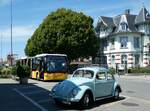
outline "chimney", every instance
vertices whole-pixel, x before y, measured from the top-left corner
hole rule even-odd
[[[126,9],[125,12],[126,15],[129,15],[130,13],[130,9]]]

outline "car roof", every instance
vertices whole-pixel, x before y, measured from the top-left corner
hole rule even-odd
[[[93,66],[88,67],[79,68],[76,70],[91,70],[95,72],[101,71],[99,72],[108,72],[109,70],[103,67]]]

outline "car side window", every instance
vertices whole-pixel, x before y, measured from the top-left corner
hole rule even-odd
[[[112,74],[109,74],[108,72],[107,76],[107,80],[113,80],[114,79]]]
[[[96,79],[101,80],[105,80],[106,79],[105,72],[98,72],[96,76]]]
[[[75,72],[73,76],[74,77],[83,77],[92,79],[94,74],[94,72],[89,70],[79,70],[75,71]]]

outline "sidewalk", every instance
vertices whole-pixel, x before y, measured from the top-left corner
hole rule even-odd
[[[119,78],[133,80],[150,80],[150,75],[134,75],[130,74],[126,74],[124,75],[116,75],[115,78],[118,78],[119,80]]]
[[[5,78],[7,79],[3,78],[0,78],[0,84],[14,84],[19,82],[17,81],[16,81],[10,78]]]

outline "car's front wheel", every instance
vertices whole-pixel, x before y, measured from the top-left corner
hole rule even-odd
[[[90,107],[91,105],[92,100],[89,92],[86,92],[82,98],[80,102],[83,107],[86,108]]]

